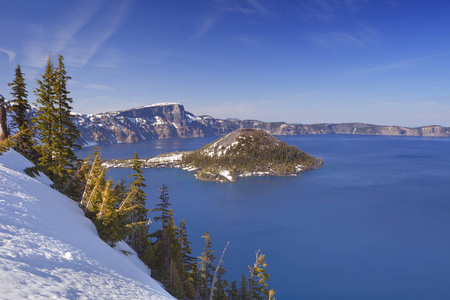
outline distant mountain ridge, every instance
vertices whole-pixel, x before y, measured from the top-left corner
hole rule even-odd
[[[450,137],[450,128],[436,125],[413,128],[398,126],[384,126],[361,123],[343,123],[339,124],[331,123],[309,124],[289,124],[285,122],[267,122],[255,120],[241,120],[233,118],[223,119],[216,119],[207,115],[197,116],[185,110],[184,105],[177,103],[158,103],[141,107],[118,111],[93,114],[72,113],[73,119],[81,134],[78,143],[83,146],[119,143],[132,143],[150,139],[183,138],[191,138],[211,136],[222,136],[240,128],[261,129],[272,135],[297,135],[320,134],[347,134],[370,135],[415,136],[444,137]],[[27,114],[30,119],[36,116],[36,109],[32,108]],[[8,127],[11,122],[11,118],[8,114]]]
[[[96,114],[85,114],[73,113],[74,120],[81,133],[80,143],[84,145],[120,143],[131,143],[151,139],[180,138],[187,138],[224,135],[240,128],[262,129],[273,135],[338,134],[381,135],[408,136],[430,136],[439,137],[450,136],[450,128],[436,125],[413,128],[398,126],[384,126],[360,123],[349,123],[335,124],[331,123],[311,124],[290,124],[283,122],[265,122],[256,120],[218,119],[206,115],[197,116],[185,110],[184,105],[177,103],[161,103],[119,111]]]

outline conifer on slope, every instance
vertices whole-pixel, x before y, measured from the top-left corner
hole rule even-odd
[[[63,55],[58,54],[58,64],[54,71],[54,102],[56,117],[56,126],[55,135],[56,141],[55,146],[55,150],[57,154],[55,172],[58,178],[63,185],[73,175],[79,162],[73,150],[74,147],[80,148],[80,146],[75,143],[80,134],[76,126],[72,121],[71,112],[73,99],[69,97],[69,92],[67,89],[67,82],[72,78],[66,74]]]
[[[130,219],[129,224],[131,228],[131,234],[128,241],[129,245],[140,255],[142,255],[146,244],[149,244],[148,237],[148,230],[147,226],[148,220],[147,214],[148,210],[146,207],[146,194],[142,189],[146,187],[145,180],[142,174],[142,164],[136,152],[133,156],[133,166],[132,168],[135,173],[128,176],[134,178],[129,187],[129,192],[131,197],[130,202],[131,206],[129,209],[129,215]]]
[[[33,137],[34,133],[31,129],[30,123],[26,116],[27,111],[31,109],[27,99],[28,93],[26,89],[26,85],[23,72],[22,74],[20,65],[18,64],[15,70],[15,77],[12,83],[8,83],[12,90],[11,95],[13,96],[12,103],[10,110],[12,114],[12,126],[18,129],[19,136],[14,149],[30,160],[36,163],[37,161],[37,154],[33,148],[34,144]]]
[[[210,236],[208,231],[201,237],[204,238],[204,250],[198,258],[200,261],[200,267],[201,281],[200,296],[204,298],[208,298],[213,277],[213,272],[214,268],[213,264],[216,257],[214,256],[215,252],[212,247]]]
[[[54,67],[50,55],[49,55],[44,73],[41,80],[37,79],[37,86],[33,92],[36,96],[37,114],[33,120],[34,126],[34,130],[38,132],[41,143],[35,146],[35,148],[39,155],[38,166],[51,180],[55,180],[54,167],[54,158],[56,154],[54,150],[55,141],[55,132],[56,120],[54,102]]]
[[[70,113],[72,108],[70,105],[73,100],[68,96],[67,83],[71,78],[67,75],[62,56],[58,55],[58,65],[55,70],[52,60],[51,55],[49,55],[44,73],[41,80],[37,80],[38,87],[34,90],[36,96],[37,110],[37,115],[34,119],[34,128],[38,133],[41,143],[35,147],[40,157],[38,161],[38,167],[52,179],[58,189],[62,189],[70,180],[77,168],[79,162],[74,153],[72,148],[76,147],[75,141],[79,133],[72,121]]]

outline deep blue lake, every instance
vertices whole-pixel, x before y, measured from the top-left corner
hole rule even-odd
[[[144,173],[147,185],[147,206],[152,209],[158,200],[161,184],[168,185],[170,198],[177,223],[184,217],[195,256],[200,255],[202,246],[201,234],[209,230],[216,256],[220,256],[227,241],[231,242],[224,258],[228,281],[239,280],[242,273],[248,275],[247,266],[253,263],[256,250],[260,249],[266,256],[270,276],[269,287],[275,290],[277,300],[309,299],[450,299],[450,138],[439,138],[328,135],[279,137],[285,141],[313,155],[324,158],[325,166],[317,170],[303,173],[296,177],[272,177],[244,178],[233,184],[197,181],[191,173],[176,169],[146,169]],[[154,156],[166,152],[197,149],[217,138],[154,140],[133,144],[118,144],[99,147],[103,158],[130,158],[136,150],[140,157]],[[131,173],[126,169],[113,169],[107,173],[116,180]],[[77,153],[82,158],[92,152],[93,148],[85,148]]]

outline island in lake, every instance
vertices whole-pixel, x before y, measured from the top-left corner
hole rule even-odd
[[[267,175],[280,176],[294,176],[301,172],[319,168],[323,165],[323,161],[301,150],[278,139],[261,129],[244,129],[240,128],[214,142],[194,151],[178,152],[163,154],[153,158],[142,158],[142,168],[149,168],[172,167],[196,172],[195,177],[200,180],[227,182],[234,182],[240,177],[263,176]],[[131,168],[133,159],[112,159],[104,162],[104,166],[108,168]]]

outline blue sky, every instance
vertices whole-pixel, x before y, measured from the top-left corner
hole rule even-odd
[[[160,102],[180,102],[193,114],[208,114],[218,118],[234,118],[305,123],[336,122],[362,122],[390,125],[418,126],[436,124],[450,127],[450,1],[394,0],[111,0],[22,1],[0,0],[0,93],[10,99],[8,83],[12,81],[16,65],[20,64],[26,76],[31,103],[36,101],[32,91],[43,69],[49,52],[64,55],[68,72],[72,79],[69,86],[74,102],[74,110],[83,113],[94,113],[128,108]]]

